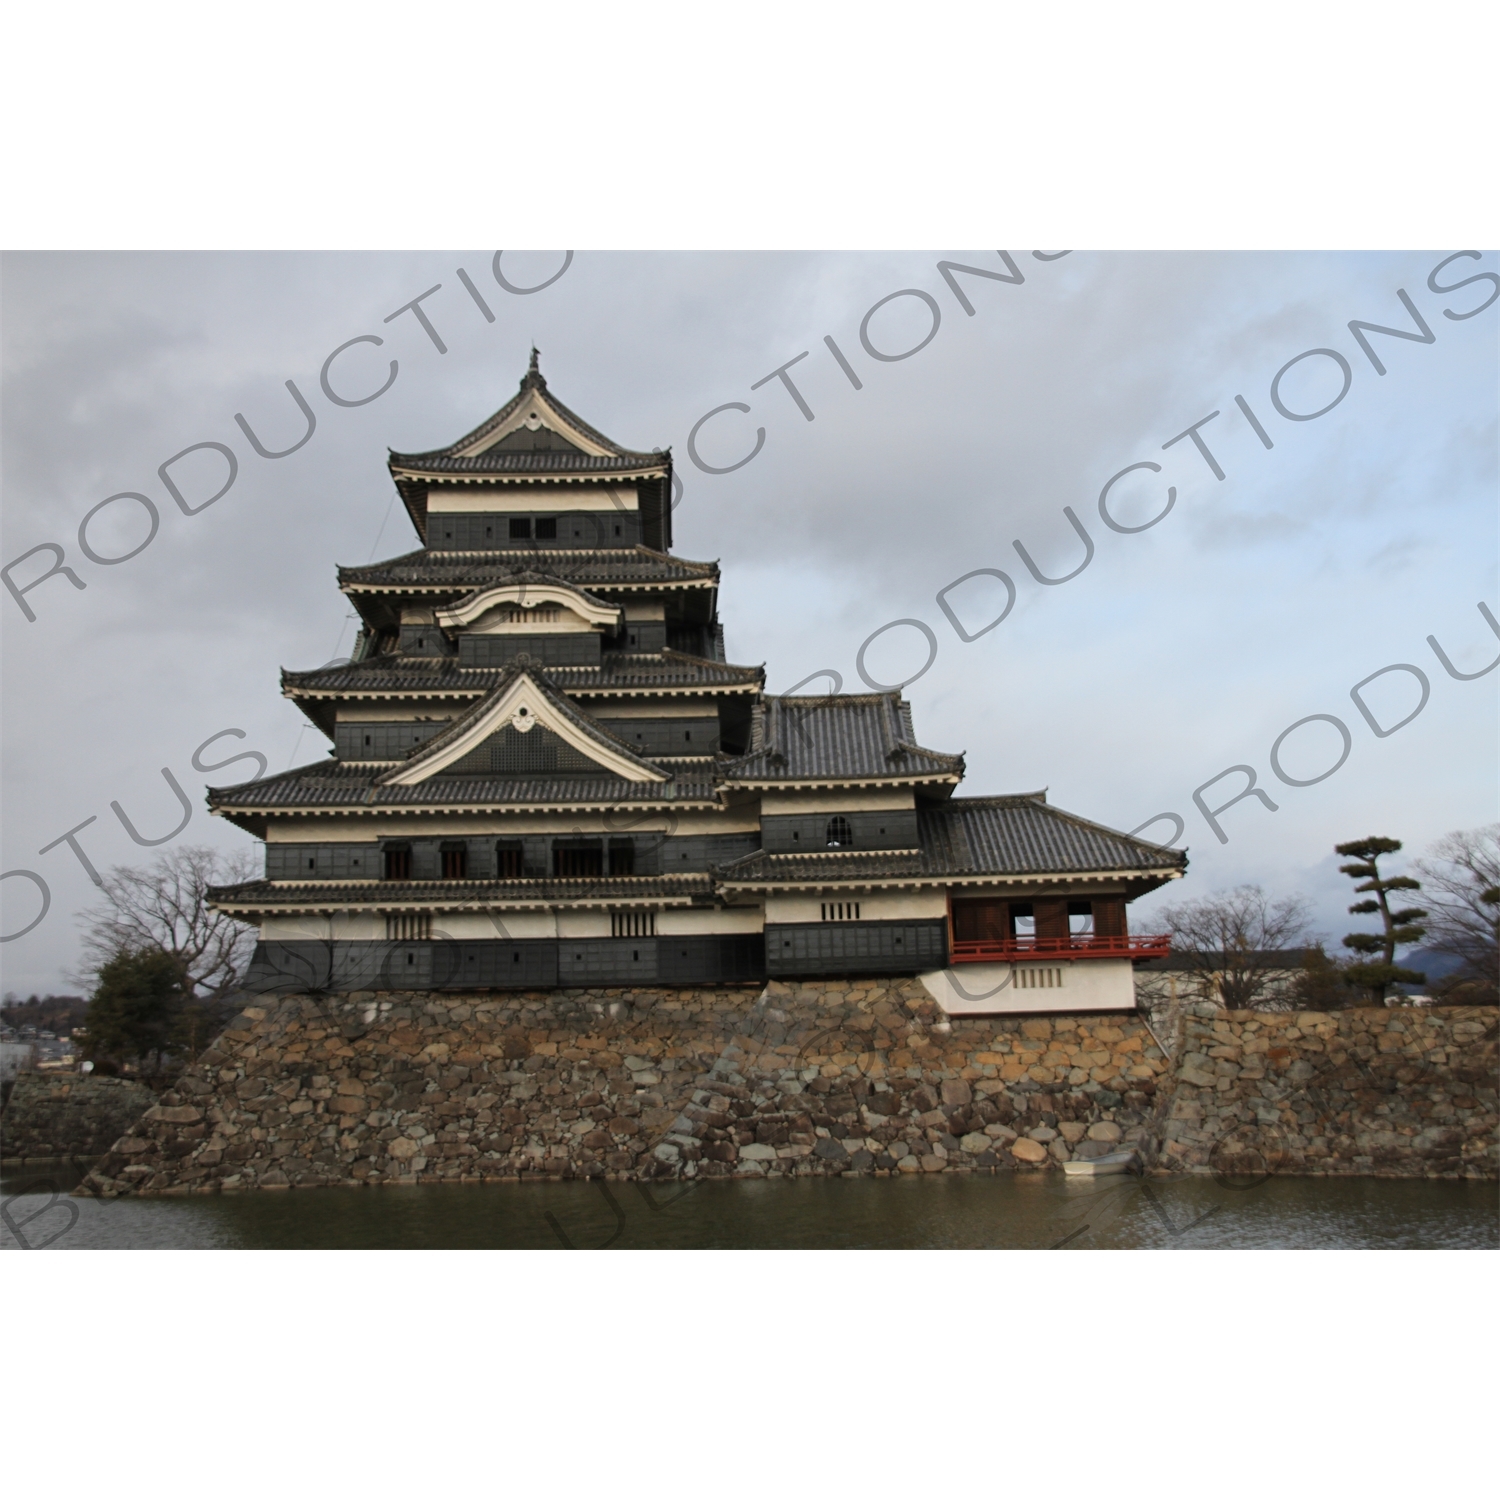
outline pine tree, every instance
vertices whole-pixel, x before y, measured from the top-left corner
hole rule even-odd
[[[1389,892],[1420,889],[1420,882],[1408,877],[1381,878],[1377,858],[1400,851],[1402,844],[1397,840],[1376,836],[1335,846],[1335,852],[1358,861],[1340,866],[1341,872],[1363,882],[1355,887],[1356,893],[1374,892],[1374,898],[1358,902],[1348,908],[1351,914],[1380,914],[1383,926],[1382,934],[1355,933],[1344,936],[1343,946],[1371,958],[1349,965],[1345,971],[1346,982],[1369,990],[1376,1004],[1383,1004],[1387,990],[1396,983],[1424,984],[1425,974],[1395,964],[1396,947],[1420,941],[1426,931],[1420,922],[1428,913],[1413,907],[1393,911],[1387,899]]]
[[[181,966],[173,956],[155,948],[121,952],[98,969],[98,982],[88,1010],[84,1049],[88,1058],[118,1060],[155,1058],[159,1068],[162,1055],[173,1043],[184,1019],[186,997]]]

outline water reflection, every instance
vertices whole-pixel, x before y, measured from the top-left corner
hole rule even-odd
[[[113,1201],[66,1196],[77,1177],[36,1173],[3,1182],[3,1248],[322,1248],[455,1249],[1010,1248],[1071,1250],[1121,1248],[1496,1248],[1500,1243],[1500,1190],[1495,1183],[1348,1179],[1274,1178],[1239,1191],[1209,1178],[1154,1179],[979,1176],[648,1184],[591,1183],[331,1189]]]

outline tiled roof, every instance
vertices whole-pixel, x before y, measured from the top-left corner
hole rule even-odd
[[[494,450],[467,457],[451,456],[443,453],[409,455],[390,453],[391,468],[423,474],[616,474],[644,469],[664,470],[670,461],[662,454],[623,453],[619,455],[595,455],[554,449],[550,450],[516,451]]]
[[[230,886],[210,888],[208,894],[215,904],[229,909],[254,910],[276,906],[312,908],[366,904],[383,908],[417,905],[452,907],[528,902],[653,900],[711,895],[712,883],[707,873],[682,875],[585,879],[475,880],[469,881],[277,882],[261,879]]]
[[[455,658],[404,657],[391,654],[372,657],[363,661],[302,672],[282,671],[282,686],[289,697],[305,692],[332,692],[345,693],[394,691],[414,693],[488,693],[513,667],[462,667]],[[757,687],[763,682],[764,668],[722,664],[668,650],[655,654],[607,653],[599,666],[531,666],[527,669],[566,692],[688,687]]]
[[[692,583],[716,584],[719,578],[718,563],[689,561],[642,546],[584,550],[515,548],[498,551],[469,551],[422,549],[380,563],[339,569],[339,584],[343,590],[451,590],[455,597],[484,586],[524,581],[525,574],[536,571],[584,588]]]
[[[715,870],[715,876],[727,885],[826,882],[839,882],[856,880],[927,879],[932,873],[921,854],[894,852],[847,853],[836,855],[773,855],[760,850]]]
[[[610,776],[492,777],[479,778],[435,777],[412,786],[378,786],[375,782],[389,770],[386,765],[362,763],[342,764],[329,759],[238,786],[208,789],[209,807],[216,809],[339,808],[454,807],[477,808],[528,805],[595,806],[642,802],[712,802],[716,793],[708,766],[701,775],[663,782],[632,782]]]
[[[983,876],[1041,877],[1075,874],[1156,874],[1186,868],[1187,855],[1138,840],[1047,805],[1040,794],[1023,796],[952,799],[936,806],[918,806],[919,854],[862,852],[821,855],[771,855],[759,850],[715,872],[729,885],[900,879],[906,877],[923,880]]]
[[[758,727],[758,739],[751,752],[726,766],[726,776],[733,781],[757,783],[832,780],[961,778],[964,770],[963,757],[926,749],[913,743],[910,710],[895,693],[886,694],[765,697]]]
[[[919,842],[934,868],[953,873],[1045,874],[1075,872],[1185,869],[1187,854],[1145,842],[1048,805],[1040,794],[1018,796],[955,798],[940,806],[918,809]]]

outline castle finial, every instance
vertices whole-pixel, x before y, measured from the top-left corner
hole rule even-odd
[[[530,353],[529,373],[533,375],[539,375],[539,350],[536,346],[532,346]]]

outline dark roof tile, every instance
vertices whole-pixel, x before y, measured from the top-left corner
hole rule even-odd
[[[726,774],[731,780],[751,783],[820,780],[960,778],[964,770],[963,756],[929,750],[912,743],[910,711],[897,694],[766,697],[759,722],[757,743],[748,754],[728,764]]]

